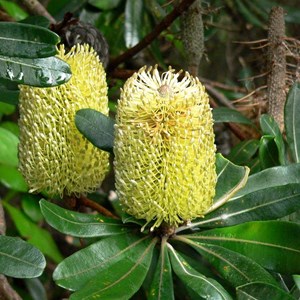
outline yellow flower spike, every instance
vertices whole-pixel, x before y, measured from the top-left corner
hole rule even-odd
[[[74,194],[78,195],[92,191],[99,187],[109,167],[108,154],[92,145],[89,141],[82,136],[75,126],[74,119],[76,111],[83,108],[92,108],[108,115],[108,105],[106,75],[97,55],[93,49],[87,45],[76,45],[66,55],[63,45],[59,50],[58,57],[67,62],[71,66],[72,76],[68,83],[55,87],[47,88],[38,88],[26,86],[20,86],[20,118],[19,122],[20,128],[20,138],[19,151],[20,169],[32,192],[46,191],[51,195],[57,194],[61,196]]]
[[[148,223],[155,220],[152,230],[164,222],[171,226],[177,226],[182,223],[203,215],[210,208],[215,192],[216,179],[215,162],[215,151],[212,115],[208,97],[202,84],[195,78],[186,73],[183,79],[179,80],[180,73],[176,73],[171,69],[160,76],[156,67],[152,69],[144,67],[127,80],[121,93],[115,127],[115,141],[114,145],[116,182],[117,193],[127,212],[137,218],[146,219]]]

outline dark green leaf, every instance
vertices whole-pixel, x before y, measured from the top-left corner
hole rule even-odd
[[[223,204],[229,199],[240,189],[245,185],[248,177],[249,171],[248,167],[243,167],[235,165],[218,153],[216,156],[216,169],[217,177],[216,194],[214,198],[214,203],[209,210],[210,212]]]
[[[286,135],[289,148],[290,146],[291,153],[295,162],[300,162],[300,120],[299,116],[300,110],[300,83],[295,83],[289,91],[285,107],[285,125]]]
[[[12,22],[0,22],[0,38],[1,44],[0,51],[0,55],[12,58],[13,57],[27,58],[31,59],[49,57],[55,55],[57,52],[56,45],[60,40],[59,36],[55,33],[43,27],[27,24],[18,23]],[[3,61],[2,64],[6,64]]]
[[[188,238],[200,242],[209,243],[213,243],[244,255],[252,259],[264,267],[277,272],[289,273],[291,274],[300,272],[300,239],[295,237],[300,237],[300,224],[289,222],[279,221],[264,221],[250,222],[230,227],[210,230],[188,236]]]
[[[300,275],[293,275],[293,278],[295,282],[298,289],[300,290]]]
[[[59,251],[52,237],[49,232],[44,229],[40,228],[37,224],[34,223],[18,209],[5,202],[3,204],[5,208],[8,212],[19,232],[21,236],[27,239],[29,243],[35,246],[44,254],[48,256],[57,263],[62,260],[62,256]]]
[[[9,131],[15,135],[15,136],[19,137],[19,127],[17,123],[10,121],[5,121],[1,123],[0,122],[0,127],[1,127]]]
[[[35,278],[31,279],[25,279],[24,282],[29,292],[29,293],[33,300],[47,300],[47,296],[46,291],[43,285],[39,279]]]
[[[9,90],[2,85],[1,86],[1,82],[0,85],[0,93],[1,95],[0,102],[2,102],[14,105],[18,104],[19,98],[19,90]]]
[[[12,1],[10,1],[0,0],[0,6],[12,17],[17,21],[19,21],[27,17],[28,16],[27,12],[23,10],[20,6]]]
[[[34,25],[39,26],[46,28],[48,28],[49,27],[51,22],[45,17],[43,16],[39,16],[35,15],[37,16],[30,16],[25,19],[21,21],[21,23]]]
[[[291,6],[289,6],[283,5],[284,10],[286,13],[284,17],[286,22],[300,24],[300,12],[299,10],[295,10],[295,7]]]
[[[300,184],[289,184],[275,187],[270,187],[250,193],[235,199],[232,199],[217,210],[210,213],[204,218],[197,222],[193,222],[192,226],[217,227],[229,226],[245,222],[259,220],[268,220],[280,218],[300,209]]]
[[[286,166],[280,166],[267,169],[255,174],[250,176],[244,188],[238,191],[231,200],[235,199],[237,198],[255,191],[261,190],[269,186],[269,188],[288,184],[295,183],[300,183],[300,164],[293,164]]]
[[[19,192],[26,192],[28,191],[28,187],[22,175],[19,170],[15,167],[3,165],[0,165],[0,182],[6,187]]]
[[[0,79],[0,92],[1,96],[0,98],[0,102],[2,102],[14,105],[18,103],[19,99],[19,91],[18,84],[9,80],[1,78]]]
[[[259,155],[260,163],[263,169],[264,169],[275,166],[280,165],[278,149],[274,140],[274,137],[269,135],[261,136],[259,150]]]
[[[0,273],[9,276],[19,278],[28,278],[37,277],[41,275],[46,265],[45,259],[40,251],[33,246],[19,238],[4,236],[0,235]]]
[[[151,13],[151,14],[155,19],[157,21],[161,20],[162,18],[166,16],[166,12],[164,8],[160,4],[157,0],[153,0],[151,1],[145,1],[145,4],[147,8]]]
[[[170,256],[173,270],[182,282],[196,293],[199,298],[220,300],[232,299],[230,295],[227,292],[218,282],[199,273],[187,263],[183,257],[177,252],[175,250],[171,245],[168,245],[169,251]],[[162,298],[167,300],[168,298]]]
[[[70,12],[75,14],[76,13],[82,8],[84,4],[86,4],[88,0],[61,0],[53,1],[53,0],[49,2],[48,9],[49,13],[58,20],[62,20],[64,18],[65,14]]]
[[[247,118],[237,110],[224,107],[218,107],[213,109],[213,118],[215,123],[225,122],[229,122],[240,123],[252,126],[254,126],[250,119]]]
[[[43,220],[43,216],[41,212],[41,210],[39,206],[39,201],[38,203],[39,198],[38,196],[26,193],[21,196],[21,205],[24,212],[31,220],[35,222],[39,222]]]
[[[3,115],[10,115],[14,113],[16,109],[16,106],[11,104],[7,103],[0,102],[0,116]]]
[[[129,223],[137,224],[138,225],[142,227],[146,222],[146,220],[142,219],[137,219],[131,215],[127,214],[124,210],[122,205],[116,195],[115,198],[110,200],[111,205],[112,205],[114,210],[118,216],[120,216],[121,219],[124,224]]]
[[[205,258],[208,260],[208,261],[220,274],[225,279],[232,285],[235,287],[254,281],[260,281],[277,285],[275,280],[264,268],[254,261],[245,256],[228,249],[222,247],[217,245],[208,244],[204,243],[200,243],[192,234],[188,236],[179,236],[175,239],[188,244],[191,246]]]
[[[130,253],[126,253],[124,258],[120,261],[113,264],[108,268],[104,267],[102,271],[95,276],[83,289],[71,295],[70,300],[83,300],[81,299],[91,300],[98,298],[105,300],[117,299],[124,300],[130,299],[132,295],[138,291],[142,284],[146,276],[150,266],[153,252],[157,239],[152,237],[151,239],[147,239],[142,248],[136,250],[135,256],[130,257]]]
[[[251,175],[255,173],[257,173],[261,171],[261,167],[259,159],[259,157],[257,157],[253,159],[247,163],[247,165],[250,169],[250,173]]]
[[[53,277],[57,284],[67,289],[74,290],[82,289],[85,285],[95,277],[106,272],[110,273],[117,278],[122,276],[124,269],[119,268],[119,264],[127,265],[135,263],[141,258],[141,254],[147,249],[151,240],[147,237],[140,237],[140,236],[127,233],[127,234],[109,237],[101,240],[81,250],[70,256],[58,265],[54,272]]]
[[[98,8],[102,10],[110,10],[115,8],[120,4],[121,0],[89,0],[88,2],[89,4]]]
[[[105,151],[111,152],[113,151],[114,135],[114,124],[115,124],[114,120],[98,111],[91,109],[82,109],[77,112],[75,118],[75,123],[79,131],[95,146]]]
[[[250,140],[247,140],[240,143],[235,146],[227,157],[229,160],[235,164],[240,165],[244,165],[248,164],[250,160],[254,155],[257,151],[259,147],[259,141],[254,139]]]
[[[148,296],[146,300],[162,300],[167,299],[171,300],[175,299],[174,296],[173,286],[172,271],[169,257],[168,253],[167,244],[165,239],[163,239],[161,244],[161,248],[159,260],[157,264],[154,276],[150,287]]]
[[[124,225],[120,220],[116,220],[111,218],[104,217],[101,215],[93,215],[81,213],[76,212],[64,209],[54,204],[42,199],[40,202],[41,210],[47,222],[53,227],[59,231],[65,234],[69,234],[78,237],[97,237],[104,236],[121,234],[127,232],[132,228],[128,225]]]
[[[40,58],[34,59],[14,57],[10,57],[0,56],[0,77],[7,79],[20,84],[24,84],[32,86],[43,87],[50,87],[59,85],[64,83],[68,81],[71,77],[71,72],[70,68],[68,64],[62,60],[56,57]]]
[[[238,0],[234,2],[238,5],[237,6],[239,12],[245,19],[247,21],[254,25],[259,27],[263,27],[263,24],[251,10],[245,4],[247,1],[244,3],[243,1],[239,0]]]
[[[9,131],[5,129],[0,127],[0,142],[1,140],[0,147],[0,164],[3,164],[8,166],[17,167],[18,165],[18,155],[17,157],[19,139],[12,133]]]
[[[282,165],[286,164],[285,150],[285,146],[281,131],[280,130],[278,125],[272,116],[268,115],[265,114],[260,117],[260,125],[264,135],[269,135],[273,136],[278,150],[278,155],[279,161]]]
[[[143,5],[143,1],[141,0],[126,0],[125,11],[125,25],[124,23],[125,29],[125,43],[127,48],[130,48],[134,46],[139,42],[141,34],[142,22]]]
[[[295,300],[295,298],[290,295],[280,288],[276,286],[273,285],[260,282],[255,282],[247,284],[241,286],[237,288],[237,299],[240,300],[250,300],[248,299],[257,300],[271,299],[274,300]]]

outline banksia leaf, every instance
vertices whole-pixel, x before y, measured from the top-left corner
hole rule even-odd
[[[148,221],[156,220],[152,228],[159,226],[163,222],[175,227],[184,222],[203,215],[211,205],[215,190],[216,179],[215,162],[215,150],[212,115],[207,94],[199,80],[186,73],[182,80],[178,80],[180,73],[175,73],[172,69],[160,76],[157,69],[148,69],[144,67],[126,82],[119,101],[115,129],[115,142],[114,146],[116,182],[117,193],[127,212],[137,218],[142,218]]]
[[[88,46],[76,45],[66,54],[63,45],[60,49],[58,56],[70,65],[72,73],[72,77],[69,82],[59,86],[50,88],[37,88],[26,86],[20,86],[20,140],[19,149],[20,169],[32,192],[45,190],[51,195],[56,194],[63,195],[80,194],[92,191],[100,185],[108,168],[108,154],[94,146],[83,137],[75,126],[74,118],[76,111],[82,108],[92,108],[108,115],[107,83],[104,70],[94,50]]]

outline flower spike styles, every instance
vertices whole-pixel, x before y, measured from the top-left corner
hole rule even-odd
[[[153,229],[163,223],[173,226],[177,226],[194,218],[202,216],[212,204],[212,200],[215,193],[216,178],[215,163],[215,151],[212,113],[209,104],[208,96],[198,78],[194,78],[187,73],[180,79],[180,73],[176,73],[171,69],[160,76],[157,68],[148,68],[144,67],[127,80],[121,93],[115,127],[115,144],[114,148],[115,158],[116,187],[118,195],[127,212],[137,218],[146,219],[148,223],[154,220]]]
[[[62,45],[60,49],[58,57],[67,62],[71,66],[72,76],[70,81],[57,87],[45,88],[38,88],[27,86],[20,86],[20,142],[19,149],[20,169],[30,188],[30,192],[46,191],[51,195],[78,195],[93,191],[100,186],[109,167],[108,154],[92,145],[76,128],[74,119],[76,111],[83,108],[92,108],[108,115],[107,85],[105,72],[97,55],[93,49],[87,45],[76,45],[66,54]]]

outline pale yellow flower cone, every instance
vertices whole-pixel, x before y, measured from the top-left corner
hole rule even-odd
[[[116,186],[118,195],[127,212],[137,218],[145,219],[149,222],[156,220],[152,228],[159,226],[163,222],[173,226],[177,226],[182,223],[203,215],[211,205],[215,192],[216,179],[215,162],[215,151],[212,114],[208,97],[200,81],[186,73],[181,81],[172,69],[160,76],[156,68],[152,69],[145,67],[126,81],[119,100],[115,131],[115,142],[114,146],[115,160]]]
[[[82,194],[93,191],[100,186],[109,167],[108,154],[92,145],[89,141],[82,136],[75,126],[74,119],[76,111],[83,108],[91,108],[108,115],[107,85],[105,72],[94,50],[88,46],[77,45],[73,47],[69,53],[65,54],[64,47],[60,48],[58,57],[67,62],[71,66],[72,76],[70,81],[60,86],[49,88],[38,88],[26,86],[20,86],[20,118],[19,122],[20,128],[20,140],[19,151],[20,169],[32,192],[46,191],[51,195],[57,194],[61,196],[75,194]]]

